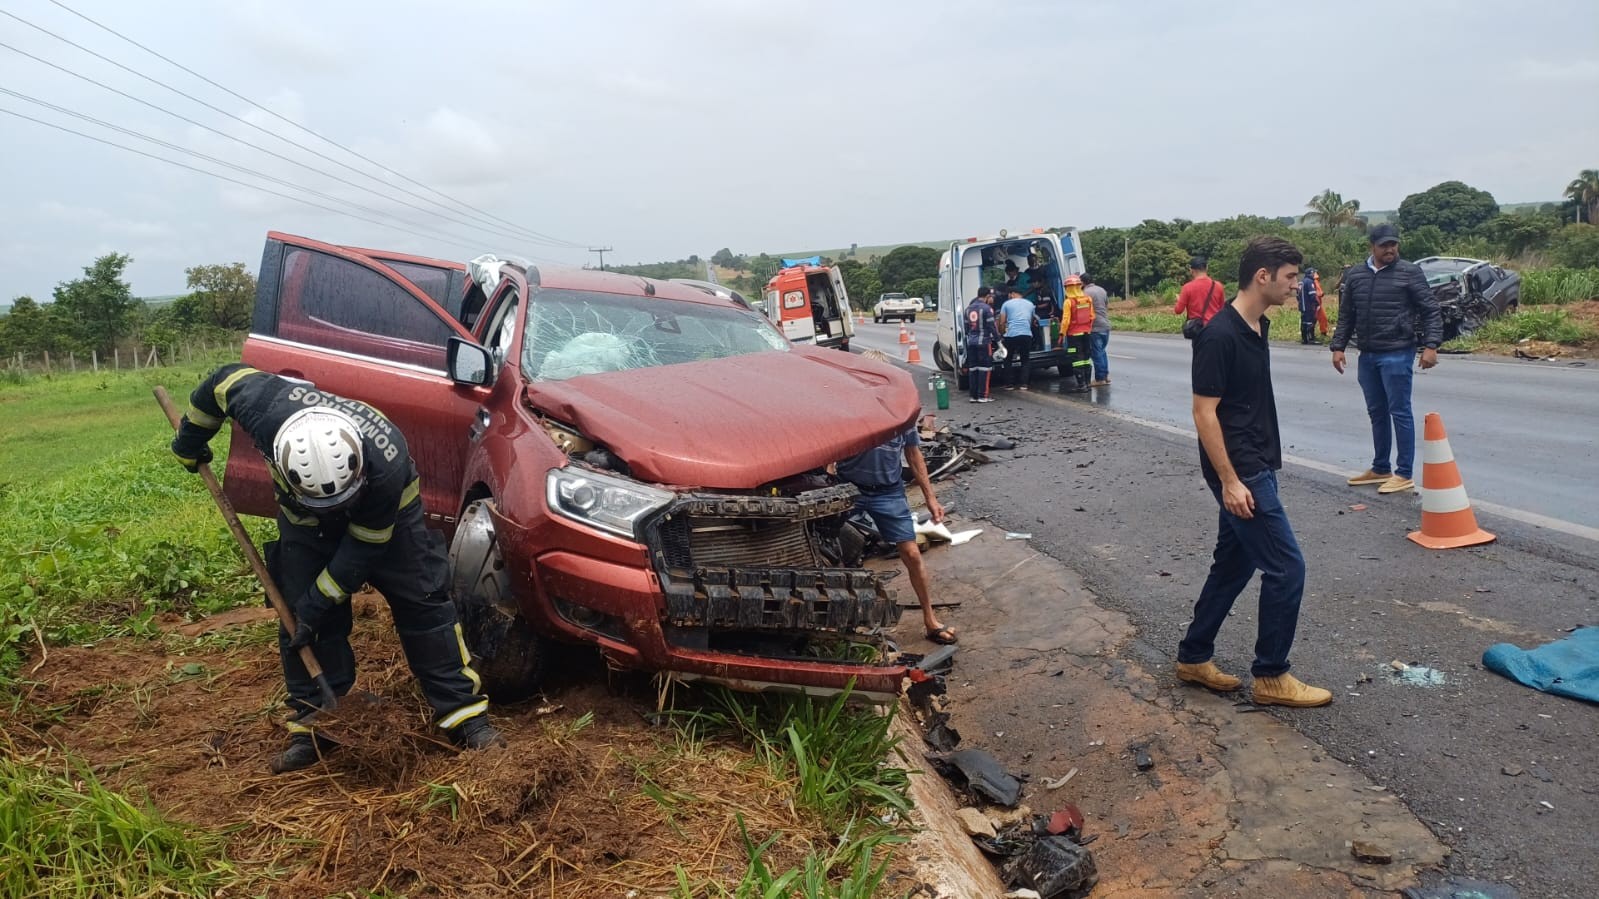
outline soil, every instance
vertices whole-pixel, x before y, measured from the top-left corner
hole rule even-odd
[[[175,633],[160,642],[112,641],[89,648],[56,646],[30,676],[19,713],[0,730],[13,752],[58,766],[60,750],[82,759],[110,786],[148,799],[172,818],[229,833],[229,856],[250,879],[242,893],[278,897],[361,895],[384,890],[413,897],[594,896],[663,895],[674,886],[679,864],[693,883],[737,884],[748,864],[738,819],[757,844],[779,834],[765,854],[766,865],[780,872],[827,840],[820,828],[794,810],[790,786],[774,778],[739,746],[683,741],[674,728],[653,726],[656,696],[641,678],[611,678],[588,658],[574,683],[554,684],[538,699],[494,710],[509,747],[460,755],[427,726],[428,712],[404,663],[386,608],[377,596],[361,596],[352,641],[361,666],[356,692],[345,698],[328,730],[344,743],[323,765],[277,777],[266,772],[267,759],[285,744],[280,666],[270,627],[255,613],[235,613],[245,627],[197,640]]]

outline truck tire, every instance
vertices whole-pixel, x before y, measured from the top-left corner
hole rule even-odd
[[[535,632],[520,612],[510,590],[510,577],[501,556],[488,510],[490,499],[471,502],[463,512],[450,549],[452,577],[451,592],[474,669],[482,679],[483,691],[498,703],[525,697],[536,691],[551,650],[549,639]]]
[[[954,372],[954,359],[952,350],[940,341],[935,341],[933,349],[933,356],[935,364],[940,371],[947,372]]]

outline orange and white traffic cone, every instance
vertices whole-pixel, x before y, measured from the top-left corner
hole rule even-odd
[[[856,318],[856,325],[864,325],[866,321],[865,316],[863,311],[858,311]]]
[[[921,355],[917,344],[913,336],[911,337],[907,351],[906,362],[912,364],[918,364],[922,362]]]
[[[902,320],[900,329],[898,342],[901,344],[907,344],[912,342],[910,334],[904,322]]]
[[[1430,549],[1456,548],[1492,542],[1497,538],[1479,527],[1469,501],[1440,417],[1437,413],[1428,413],[1424,419],[1423,465],[1420,491],[1422,500],[1421,530],[1408,534],[1410,540]]]

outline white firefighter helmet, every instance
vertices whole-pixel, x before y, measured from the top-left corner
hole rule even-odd
[[[352,501],[365,483],[360,430],[354,420],[346,413],[329,407],[309,406],[292,413],[280,427],[274,439],[274,463],[286,484],[306,509],[316,511],[335,511]]]

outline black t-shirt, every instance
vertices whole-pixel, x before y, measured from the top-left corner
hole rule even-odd
[[[1221,309],[1195,340],[1191,374],[1192,390],[1195,395],[1221,398],[1217,412],[1229,460],[1240,479],[1268,470],[1279,470],[1282,466],[1280,438],[1269,364],[1268,334],[1270,321],[1262,317],[1258,336],[1230,302]],[[1202,471],[1208,484],[1219,484],[1219,478],[1202,444],[1200,450]]]

